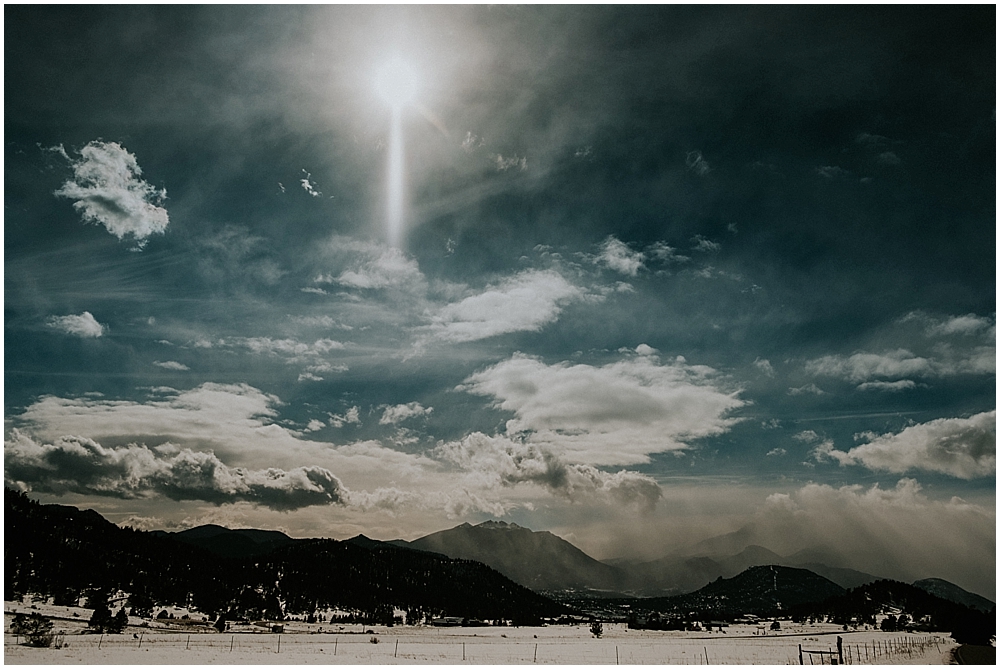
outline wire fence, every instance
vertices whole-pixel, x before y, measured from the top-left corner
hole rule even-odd
[[[844,643],[841,649],[804,648],[796,637],[776,637],[716,639],[708,641],[678,638],[615,639],[575,638],[513,639],[494,637],[455,638],[416,634],[393,636],[350,634],[189,633],[140,633],[67,635],[60,650],[50,649],[78,662],[211,663],[226,664],[320,662],[332,664],[400,664],[423,663],[452,664],[658,664],[662,665],[777,664],[886,664],[917,663],[930,647],[939,651],[942,640],[934,637],[878,639],[862,643]],[[5,635],[5,656],[12,660],[28,659],[41,649],[24,649],[14,635]]]

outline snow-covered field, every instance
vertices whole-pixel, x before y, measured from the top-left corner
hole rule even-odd
[[[5,634],[4,663],[15,664],[463,664],[799,664],[799,644],[806,650],[835,650],[838,633],[843,639],[846,664],[945,664],[955,643],[944,635],[892,634],[873,631],[845,632],[827,624],[785,626],[781,632],[758,636],[756,626],[732,626],[723,633],[668,632],[628,630],[625,625],[605,623],[602,639],[593,638],[587,626],[442,628],[397,626],[391,628],[286,622],[284,634],[272,634],[261,626],[244,625],[222,634],[184,620],[155,621],[148,627],[131,626],[121,635],[83,635],[91,610],[38,604],[37,611],[53,619],[55,631],[63,633],[61,648],[34,648],[18,644],[14,635]],[[31,612],[29,605],[6,603],[5,632],[15,611]],[[820,664],[820,655],[813,655],[813,663]]]

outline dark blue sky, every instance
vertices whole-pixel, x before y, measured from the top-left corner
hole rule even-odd
[[[279,528],[300,536],[411,538],[462,522],[499,517],[558,533],[599,557],[654,556],[751,524],[758,542],[782,553],[836,541],[850,566],[904,578],[939,576],[995,597],[995,7],[80,7],[6,6],[5,14],[5,480],[44,500],[94,507],[117,522],[165,528],[209,522]],[[386,230],[390,108],[375,94],[375,72],[392,55],[409,62],[418,79],[416,102],[402,110],[406,189],[404,241],[392,249]]]

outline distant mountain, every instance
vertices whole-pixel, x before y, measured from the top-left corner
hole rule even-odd
[[[58,505],[41,505],[19,492],[4,488],[4,593],[8,598],[33,593],[56,597],[56,604],[73,604],[86,593],[123,591],[130,594],[129,606],[193,605],[210,617],[220,614],[257,619],[277,619],[290,614],[306,614],[333,607],[359,611],[372,620],[391,619],[394,607],[423,614],[514,620],[524,624],[568,612],[568,608],[515,583],[481,563],[396,547],[373,540],[348,542],[320,539],[291,540],[268,554],[238,558],[220,556],[172,536],[117,527],[93,511]],[[281,539],[267,532],[232,531],[216,527],[202,527],[193,532],[193,541],[236,536],[248,541]]]
[[[451,557],[478,561],[490,566],[514,581],[536,591],[585,590],[622,591],[628,587],[627,577],[621,569],[599,562],[568,542],[546,531],[536,532],[511,523],[499,521],[487,521],[475,526],[467,523],[408,542],[397,540],[393,544],[442,554]]]
[[[686,613],[694,611],[725,617],[751,613],[758,615],[770,615],[788,610],[803,603],[818,602],[843,594],[845,590],[831,581],[807,570],[775,565],[752,567],[729,579],[720,578],[694,592],[679,596],[649,599],[642,602],[643,607],[662,612],[677,612]]]
[[[157,535],[196,546],[223,557],[240,558],[258,555],[265,555],[296,541],[280,531],[252,529],[230,529],[216,525],[209,524],[178,532],[156,532]]]
[[[989,612],[995,607],[995,603],[982,596],[969,592],[954,584],[942,579],[934,578],[928,578],[915,581],[912,585],[940,598],[982,611]]]

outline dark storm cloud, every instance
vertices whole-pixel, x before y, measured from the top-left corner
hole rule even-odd
[[[39,443],[14,429],[6,442],[4,454],[5,484],[30,491],[62,494],[67,492],[124,498],[132,498],[162,495],[175,500],[200,500],[218,504],[245,501],[280,511],[288,511],[314,505],[343,504],[346,491],[340,481],[328,470],[313,466],[300,467],[287,471],[279,469],[251,470],[227,467],[214,454],[183,449],[166,444],[152,449],[143,445],[131,444],[121,447],[106,447],[86,437],[65,436],[51,444]]]

